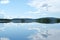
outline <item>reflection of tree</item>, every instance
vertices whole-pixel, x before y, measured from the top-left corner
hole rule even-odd
[[[38,21],[36,22],[43,23],[50,23],[51,20],[47,18],[41,18],[36,20]]]
[[[8,23],[12,21],[9,19],[0,19],[0,23]]]
[[[60,19],[55,20],[58,22],[56,23],[60,23]]]
[[[21,19],[21,22],[24,23],[26,21],[23,19]]]

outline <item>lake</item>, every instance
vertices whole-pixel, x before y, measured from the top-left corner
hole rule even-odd
[[[59,34],[60,36],[59,32],[60,34],[60,26],[59,28],[60,24],[49,24],[35,23],[4,23],[3,26],[0,24],[2,27],[0,29],[0,40],[49,40],[58,39],[59,38],[60,40],[59,36],[60,38]],[[56,37],[55,38],[55,36],[56,36]]]

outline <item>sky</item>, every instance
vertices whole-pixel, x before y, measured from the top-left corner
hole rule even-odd
[[[21,18],[34,18],[47,17],[60,17],[60,4],[59,6],[60,2],[59,3],[60,0],[53,0],[55,1],[49,0],[0,0],[0,14],[3,14],[5,18],[18,18],[16,17]],[[48,10],[47,11],[47,9],[48,9]]]
[[[52,0],[0,0],[0,14],[5,15],[3,16],[4,18],[35,18],[36,19],[36,18],[41,18],[41,17],[57,17],[57,18],[60,18],[60,0],[54,0],[52,1]],[[48,29],[51,29],[49,30],[49,33],[53,35],[47,38],[46,40],[60,40],[60,27],[59,28],[60,24],[48,24],[48,25],[44,25],[44,24],[34,24],[34,27],[33,28],[31,27],[28,30],[30,29],[30,30],[37,30],[38,31],[38,33],[34,35],[31,36],[31,35],[28,38],[32,38],[33,40],[40,40],[40,39],[42,40],[40,37],[41,35],[39,35],[40,32],[39,32],[39,28],[34,28],[34,27],[38,26],[41,27],[41,26],[48,26]],[[4,25],[6,26],[7,29],[9,27],[10,29],[12,29],[11,31],[13,30],[15,32],[13,29],[13,28],[17,28],[17,27],[15,27],[17,25],[12,23],[12,24],[7,23],[7,24]],[[31,26],[32,25],[33,26],[33,24],[17,24],[21,26]],[[4,38],[0,38],[1,40],[5,40],[6,39],[6,40],[9,40],[9,38],[6,38],[4,37]],[[12,26],[15,26],[12,28]],[[4,29],[5,27],[1,29]],[[36,35],[38,38],[36,38]],[[55,37],[55,36],[57,36]],[[11,27],[11,28],[10,27]],[[19,28],[19,27],[18,28]],[[9,29],[8,29],[9,30]],[[38,30],[37,29],[38,29]],[[4,32],[3,32],[4,33]],[[55,34],[56,33],[56,34]]]

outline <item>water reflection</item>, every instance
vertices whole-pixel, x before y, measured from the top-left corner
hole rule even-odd
[[[0,37],[0,40],[11,40],[8,38],[4,37]]]
[[[53,34],[55,34],[55,33],[59,33],[59,31],[58,30],[60,30],[59,26],[60,24],[40,24],[40,23],[6,23],[4,26],[4,27],[7,27],[5,28],[5,31],[0,31],[0,39],[1,37],[6,37],[9,38],[10,40],[44,40],[47,39],[52,36]],[[54,30],[54,33],[53,33],[53,30]],[[59,29],[58,28],[59,28]],[[56,32],[55,32],[56,31]]]

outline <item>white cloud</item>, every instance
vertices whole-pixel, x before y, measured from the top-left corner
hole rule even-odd
[[[49,11],[54,12],[60,12],[60,0],[52,0],[54,1],[50,0],[48,2],[48,4],[51,4],[53,6],[49,8]]]
[[[0,3],[3,4],[7,4],[11,1],[7,0],[1,0]]]
[[[37,9],[37,11],[33,12],[32,10],[32,13],[40,13],[41,11],[41,10],[43,11],[41,12],[46,11],[46,7],[49,6],[48,9],[49,12],[60,12],[60,0],[31,0],[28,4],[28,5]],[[45,4],[49,4],[44,7],[41,7]]]
[[[33,16],[28,14],[27,15],[29,16],[26,16],[26,13],[23,17],[23,15],[19,16],[21,15],[18,16],[9,14],[4,10],[0,10],[0,15],[3,15],[3,17],[8,19],[17,18],[33,18]]]
[[[0,14],[3,14],[4,16],[5,12],[4,10],[0,10]]]
[[[5,37],[1,37],[0,40],[10,40],[10,39]]]
[[[5,10],[0,10],[0,16],[2,16],[2,18],[8,18],[6,19],[11,18],[12,18],[10,15],[9,16]]]

